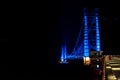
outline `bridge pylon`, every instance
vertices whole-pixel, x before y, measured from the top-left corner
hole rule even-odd
[[[76,43],[74,47],[72,52],[68,54],[67,52],[67,48],[66,44],[65,46],[62,46],[61,53],[61,61],[59,62],[63,63],[66,63],[68,59],[80,59],[89,60],[89,56],[91,55],[91,51],[95,51],[99,52],[101,51],[100,40],[100,36],[99,21],[98,8],[95,8],[94,12],[89,12],[87,8],[84,8],[83,12],[84,12],[82,24],[80,28],[80,33],[79,31],[78,37],[76,41]]]

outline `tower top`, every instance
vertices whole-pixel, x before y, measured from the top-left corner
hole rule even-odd
[[[96,15],[97,16],[99,12],[98,13],[99,9],[97,8],[91,9],[85,8],[83,9],[84,15],[84,16],[88,15],[88,11],[90,16],[91,13],[91,15]],[[93,13],[94,10],[94,14]]]

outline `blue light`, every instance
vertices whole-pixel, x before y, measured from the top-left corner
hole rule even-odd
[[[97,34],[96,33],[96,37],[99,37],[101,35]]]
[[[88,46],[84,46],[84,49],[88,49]]]
[[[88,36],[88,34],[84,34],[84,36]]]
[[[84,39],[84,43],[87,43],[88,45],[88,40]],[[85,38],[85,37],[84,36],[84,38]]]
[[[99,40],[100,39],[99,36],[96,36],[96,39]]]
[[[66,46],[62,46],[61,57],[61,61],[62,63],[66,63],[66,55],[67,51],[66,50]]]
[[[100,44],[100,40],[98,38],[96,41],[96,44]]]
[[[83,37],[86,39],[88,39],[88,37]]]
[[[63,46],[62,48],[61,59],[62,63],[64,60],[64,55]]]
[[[101,46],[97,46],[98,50],[100,47]]]
[[[88,43],[84,43],[85,47],[87,44]]]
[[[89,51],[88,38],[88,31],[87,20],[87,16],[85,14],[84,18],[84,22],[85,20],[84,25],[85,23],[84,28],[84,56],[89,56]]]
[[[98,20],[98,16],[96,14],[96,51],[100,51],[100,36],[99,29]]]

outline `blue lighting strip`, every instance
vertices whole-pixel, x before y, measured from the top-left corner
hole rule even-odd
[[[84,19],[85,22],[84,27],[84,56],[89,56],[89,50],[88,37],[88,33],[87,20],[87,16],[85,14]]]
[[[66,54],[67,50],[66,52],[66,46],[62,46],[61,58],[61,62],[64,63],[66,63]]]
[[[96,51],[100,51],[101,50],[100,47],[100,36],[99,29],[98,20],[98,16],[96,16]]]

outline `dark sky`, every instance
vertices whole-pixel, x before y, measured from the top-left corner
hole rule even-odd
[[[0,19],[1,23],[0,21],[0,51],[1,55],[0,53],[1,59],[0,60],[7,59],[5,57],[7,53],[8,49],[7,46],[8,48],[8,32],[9,34],[8,29],[8,24],[7,19],[8,21],[7,17],[6,12],[7,9],[5,9],[5,5],[3,6],[4,5],[0,5],[1,14]],[[4,61],[3,62],[4,64]]]
[[[54,64],[60,56],[61,46],[64,40],[65,41],[66,41],[68,46],[70,47],[69,50],[70,51],[74,45],[75,42],[78,35],[79,30],[81,23],[83,15],[83,8],[86,7],[91,11],[95,9],[94,8],[98,7],[99,9],[99,22],[101,34],[101,47],[104,52],[105,50],[105,54],[119,54],[120,50],[119,45],[120,45],[119,38],[120,31],[119,30],[119,24],[120,20],[119,11],[119,6],[118,1],[116,2],[112,0],[62,0],[51,1],[46,1],[42,3],[25,2],[21,4],[20,3],[16,3],[16,5],[11,7],[14,7],[9,9],[11,11],[5,12],[4,16],[8,16],[12,17],[8,19],[4,18],[2,19],[10,21],[8,22],[10,23],[3,23],[8,25],[9,27],[9,24],[14,23],[15,24],[12,24],[9,31],[6,30],[7,28],[3,26],[5,28],[0,30],[3,32],[0,34],[3,34],[5,38],[0,39],[0,41],[3,41],[8,42],[8,40],[5,36],[8,38],[8,32],[10,32],[9,36],[9,41],[7,57],[5,60],[6,61],[12,65],[12,69],[20,71],[23,68],[28,70],[29,71],[28,67],[31,68],[30,66],[36,68],[35,70],[39,69],[39,67],[37,63],[46,64]],[[11,14],[7,14],[11,12],[14,12]],[[20,67],[23,67],[20,69],[16,69]],[[7,11],[8,7],[5,10]],[[4,56],[6,55],[5,53]],[[20,65],[23,64],[25,65]],[[43,66],[45,65],[40,65]]]
[[[1,5],[0,8],[1,12],[0,21],[1,19],[0,26],[0,44],[2,45],[3,44],[7,44],[8,42],[8,29],[7,28],[8,24],[7,19],[8,21],[7,16],[7,8],[6,10],[5,5]]]

